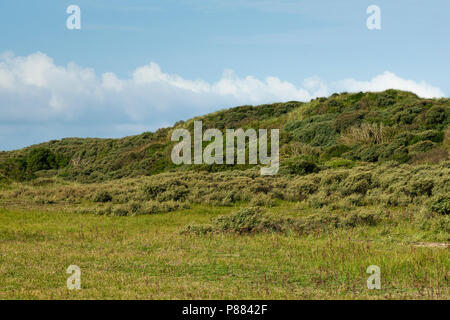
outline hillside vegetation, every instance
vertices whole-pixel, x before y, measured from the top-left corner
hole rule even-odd
[[[70,138],[48,142],[11,152],[0,152],[0,181],[24,181],[42,177],[56,176],[68,180],[83,182],[97,182],[120,178],[152,175],[169,171],[189,170],[202,171],[245,170],[251,167],[247,165],[236,166],[218,165],[176,166],[171,162],[170,155],[174,143],[170,142],[171,132],[176,128],[185,128],[193,130],[193,120],[203,120],[203,128],[233,129],[242,128],[280,128],[280,152],[282,173],[293,174],[305,174],[328,168],[345,167],[349,168],[362,163],[389,162],[415,164],[438,163],[449,158],[449,132],[450,99],[422,99],[411,93],[393,90],[377,93],[335,94],[327,98],[318,98],[308,103],[291,102],[257,106],[243,106],[221,111],[184,122],[179,122],[175,126],[120,139],[92,139]]]

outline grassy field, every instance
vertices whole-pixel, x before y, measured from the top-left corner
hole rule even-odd
[[[122,217],[85,214],[64,213],[56,209],[52,211],[7,209],[0,210],[0,299],[229,299],[449,299],[450,255],[447,245],[416,241],[423,237],[408,218],[408,213],[403,210],[396,210],[390,223],[305,235],[266,233],[242,235],[222,233],[218,234],[196,235],[179,233],[190,223],[206,224],[211,218],[237,211],[237,207],[215,207],[194,205],[190,208],[162,214]],[[66,288],[66,268],[73,263],[81,268],[82,290],[71,291]],[[366,268],[370,265],[378,265],[381,269],[381,290],[368,290],[366,284],[367,277]],[[283,202],[269,210],[273,213],[301,216],[309,212],[291,203]]]

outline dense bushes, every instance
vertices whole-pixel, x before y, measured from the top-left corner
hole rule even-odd
[[[446,161],[438,165],[412,165],[389,162],[382,164],[367,164],[363,166],[328,168],[323,167],[321,171],[304,175],[280,175],[262,177],[256,168],[240,172],[232,171],[212,173],[185,171],[181,177],[179,172],[165,173],[148,177],[131,178],[92,184],[63,183],[55,179],[39,179],[27,184],[12,184],[4,190],[0,191],[0,196],[4,201],[26,203],[85,206],[89,204],[88,212],[111,214],[140,214],[166,212],[194,204],[213,206],[239,206],[246,203],[260,207],[275,207],[281,200],[301,203],[309,207],[333,211],[337,209],[347,211],[363,206],[392,207],[413,205],[442,214],[448,213],[448,194],[450,194],[450,163]],[[435,202],[432,206],[429,202],[430,198]]]
[[[320,171],[319,167],[314,162],[300,158],[301,157],[297,157],[292,159],[287,160],[285,164],[283,164],[282,172],[284,172],[288,174],[303,175],[314,173]]]
[[[362,212],[358,211],[342,215],[330,214],[317,214],[304,217],[292,218],[270,215],[258,208],[250,207],[239,210],[234,214],[223,216],[213,219],[210,224],[202,225],[190,225],[180,232],[184,234],[230,233],[243,234],[266,233],[281,233],[292,232],[305,235],[313,233],[317,234],[335,229],[355,228],[361,226],[375,226],[382,218],[380,214]]]
[[[450,213],[450,197],[448,196],[440,196],[432,200],[428,208],[432,211],[442,215],[449,215]]]
[[[93,201],[95,202],[99,202],[103,203],[112,201],[112,197],[109,192],[105,191],[106,190],[102,190],[98,192],[94,195]]]
[[[65,167],[68,163],[68,159],[61,154],[52,152],[50,149],[44,148],[33,149],[24,156],[20,156],[6,159],[4,162],[0,161],[0,172],[14,180],[21,181],[32,179],[36,177],[34,173],[38,171],[57,169]]]
[[[64,167],[68,164],[68,160],[61,155],[53,153],[51,150],[43,148],[38,148],[30,151],[27,156],[27,169],[33,172],[43,170],[56,169]]]
[[[422,99],[411,93],[393,90],[375,93],[335,94],[328,98],[318,98],[307,103],[291,102],[257,106],[242,106],[209,114],[195,119],[203,121],[203,128],[218,128],[222,130],[229,128],[280,128],[281,165],[287,168],[286,173],[303,175],[316,172],[316,168],[331,167],[350,167],[359,162],[384,162],[395,161],[399,163],[438,163],[448,159],[449,142],[445,135],[449,123],[450,99]],[[184,172],[188,170],[213,172],[249,169],[253,165],[185,165],[177,166],[172,163],[170,156],[173,144],[169,139],[174,128],[193,129],[193,119],[178,123],[172,128],[162,128],[153,133],[149,132],[121,139],[86,139],[72,138],[49,142],[12,152],[0,152],[0,173],[8,180],[22,181],[37,178],[43,175],[59,177],[80,182],[99,182],[128,177],[152,175],[170,171]],[[185,192],[181,186],[175,195],[179,199],[185,198]],[[300,163],[298,156],[306,162]]]

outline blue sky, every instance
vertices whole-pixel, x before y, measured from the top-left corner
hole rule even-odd
[[[48,140],[71,136],[88,137],[119,137],[170,125],[178,120],[241,104],[255,104],[294,100],[305,100],[339,91],[380,90],[391,87],[413,91],[424,97],[448,96],[450,92],[450,40],[449,2],[444,0],[369,0],[297,0],[272,1],[260,0],[177,0],[154,1],[82,0],[65,1],[57,0],[0,0],[0,150],[9,150]],[[81,7],[81,30],[66,29],[67,8],[71,3]],[[371,4],[381,8],[381,30],[368,30],[366,9]]]

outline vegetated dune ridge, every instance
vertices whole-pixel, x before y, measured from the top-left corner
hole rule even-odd
[[[450,99],[422,99],[411,93],[390,90],[379,93],[336,94],[307,103],[293,102],[237,107],[178,123],[173,127],[120,139],[87,139],[71,138],[44,143],[15,151],[0,153],[0,273],[1,298],[93,298],[104,297],[127,298],[231,299],[242,298],[282,299],[315,298],[449,298],[450,189],[449,130]],[[193,120],[202,120],[204,129],[280,128],[280,172],[273,176],[260,176],[259,165],[173,165],[170,155],[174,142],[170,142],[171,132],[176,128],[193,129]],[[90,272],[85,288],[75,295],[57,283],[66,281],[54,271],[60,264],[71,265],[73,261]],[[366,286],[366,269],[371,264],[380,265],[383,276],[383,290],[369,291]],[[48,289],[48,281],[56,284]]]
[[[448,159],[450,99],[421,99],[412,93],[390,90],[378,93],[335,94],[327,98],[318,98],[308,103],[292,102],[255,106],[242,106],[218,112],[175,124],[175,126],[120,139],[92,139],[70,138],[48,142],[11,152],[0,152],[0,173],[3,179],[21,181],[35,178],[56,176],[69,180],[84,182],[96,182],[125,177],[134,177],[176,170],[217,171],[246,169],[250,166],[211,165],[207,166],[175,166],[169,156],[174,143],[170,141],[171,132],[176,128],[193,129],[193,120],[202,120],[204,128],[232,129],[243,128],[280,128],[281,163],[291,174],[303,168],[300,162],[307,168],[305,161],[321,167],[348,167],[360,163],[379,163],[391,161],[413,164],[424,163],[437,163]]]

